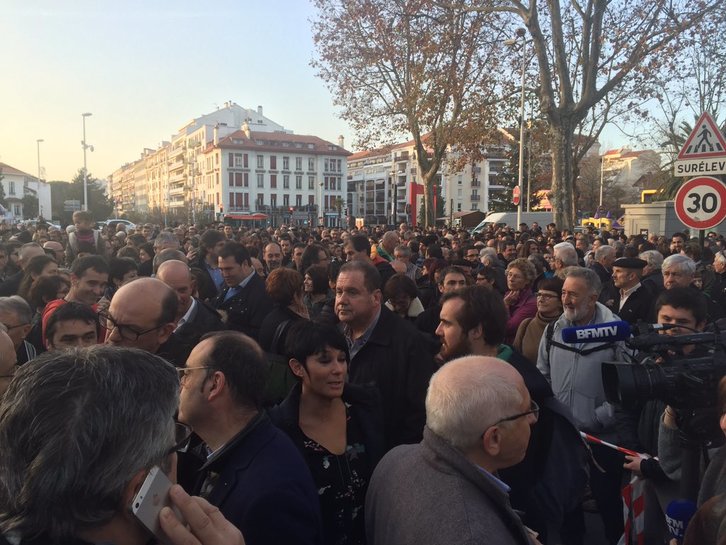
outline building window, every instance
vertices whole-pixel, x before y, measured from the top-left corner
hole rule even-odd
[[[270,169],[272,170],[276,170],[277,168],[276,161],[276,157],[275,155],[271,155],[270,158]]]
[[[309,158],[308,159],[308,171],[314,172],[315,170],[315,158],[311,157]]]
[[[297,171],[301,171],[302,169],[302,157],[296,157],[295,160],[295,168]]]
[[[244,154],[243,157],[243,166],[244,168],[248,168],[248,154]]]
[[[264,186],[264,176],[262,173],[258,173],[257,176],[257,187],[259,188],[263,188]]]
[[[313,176],[309,176],[308,179],[308,189],[310,190],[314,190],[315,188],[315,177]]]
[[[232,187],[234,184],[235,177],[235,173],[233,172],[229,172],[228,175],[228,183],[229,187]]]
[[[300,190],[301,188],[302,190],[302,176],[300,175],[296,175],[296,189]]]
[[[257,168],[260,169],[264,168],[264,156],[260,155],[257,155]]]
[[[289,157],[287,156],[283,156],[283,170],[289,170]]]
[[[287,208],[288,206],[289,208],[289,194],[283,194],[283,206]]]
[[[283,189],[289,189],[290,181],[290,176],[288,175],[283,175]]]
[[[9,184],[9,195],[14,195],[16,194],[15,187],[15,183],[14,181],[10,181]]]
[[[273,193],[274,194],[271,194],[270,206],[274,208],[275,207],[277,206],[277,195]]]
[[[229,153],[228,158],[228,167],[232,167],[235,166],[235,154],[231,153]]]
[[[270,177],[270,186],[272,189],[276,189],[277,187],[277,175],[273,174],[271,174]]]
[[[329,172],[331,169],[330,164],[331,160],[327,158],[325,158],[324,161],[324,172]]]
[[[264,205],[264,194],[262,193],[258,193],[257,200],[257,206],[258,208],[262,208]]]
[[[244,174],[243,172],[243,186],[245,187],[249,187],[249,173],[245,172]]]
[[[296,195],[296,207],[298,207],[298,208],[302,206],[302,195],[298,195],[300,194]]]

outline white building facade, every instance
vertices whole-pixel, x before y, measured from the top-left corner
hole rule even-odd
[[[0,174],[2,178],[1,182],[3,189],[7,206],[4,213],[0,210],[1,219],[8,222],[14,222],[32,219],[26,215],[23,204],[24,197],[29,195],[38,198],[38,216],[48,219],[52,219],[51,198],[51,193],[49,184],[30,174],[24,172],[4,163],[0,163]]]

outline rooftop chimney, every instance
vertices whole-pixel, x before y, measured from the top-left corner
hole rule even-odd
[[[258,105],[257,110],[258,115],[262,117],[263,115],[263,107],[260,105]]]
[[[344,137],[343,135],[339,135],[338,140],[338,145],[339,147],[344,149]]]

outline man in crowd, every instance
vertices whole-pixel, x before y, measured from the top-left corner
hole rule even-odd
[[[68,302],[62,305],[50,316],[46,325],[46,346],[48,351],[58,350],[77,347],[88,347],[98,343],[99,328],[98,315],[90,306],[75,302]]]
[[[611,280],[612,272],[612,267],[616,257],[615,258],[616,251],[614,247],[607,245],[602,245],[595,250],[594,255],[594,262],[591,268],[595,271],[603,285],[607,284]]]
[[[29,342],[25,340],[32,328],[31,321],[33,317],[32,310],[26,301],[18,295],[7,297],[0,297],[0,322],[5,328],[7,334],[13,342],[14,350],[18,364],[22,364],[34,358],[37,352],[35,347]]]
[[[726,315],[726,309],[713,297],[694,286],[694,282],[696,274],[696,263],[690,258],[681,254],[672,254],[663,260],[662,271],[664,287],[667,291],[675,287],[689,288],[692,290],[694,297],[699,297],[705,300],[708,310],[708,317],[707,322],[711,323],[722,318]]]
[[[608,342],[588,344],[568,344],[563,341],[563,329],[575,326],[594,325],[617,320],[617,316],[597,300],[601,290],[600,279],[593,270],[581,267],[570,267],[563,271],[565,277],[562,291],[563,315],[555,322],[548,325],[540,342],[537,367],[550,382],[555,396],[571,410],[580,431],[587,432],[607,441],[617,441],[615,407],[606,400],[602,381],[601,366],[602,361],[622,361],[623,342]],[[623,534],[623,520],[620,488],[622,473],[622,455],[606,447],[592,445],[593,457],[605,473],[594,466],[590,472],[590,485],[605,527],[605,532],[609,542],[614,545]],[[584,522],[580,513],[580,519],[577,523],[584,533]]]
[[[385,421],[385,437],[388,448],[403,443],[420,441],[424,421],[424,400],[427,383],[433,371],[433,361],[427,349],[427,344],[413,326],[387,309],[382,303],[380,277],[370,261],[353,260],[343,265],[337,278],[335,308],[350,349],[350,382],[360,384],[373,384],[380,390]]]
[[[43,312],[42,323],[43,332],[42,337],[44,346],[48,340],[45,331],[47,327],[47,322],[50,317],[60,306],[69,302],[75,302],[90,306],[97,310],[95,306],[103,295],[108,282],[109,267],[104,257],[94,255],[77,258],[71,267],[71,285],[68,293],[64,299],[53,300],[47,304]]]
[[[402,266],[402,272],[412,280],[415,282],[421,277],[421,271],[415,264],[411,262],[412,253],[410,247],[404,243],[395,247],[394,252],[394,260],[391,264],[397,263]]]
[[[304,271],[302,271],[302,257],[305,250],[305,245],[301,243],[297,243],[293,246],[292,253],[292,257],[290,267],[296,270],[302,274],[304,274]]]
[[[500,242],[499,246],[500,248],[500,252],[498,256],[501,261],[505,264],[507,264],[516,259],[517,255],[516,243],[510,239],[505,239],[504,241]]]
[[[266,244],[264,251],[264,261],[266,273],[268,274],[277,268],[281,267],[283,256],[281,246],[274,242]]]
[[[558,273],[568,267],[578,265],[578,258],[576,250],[572,244],[568,242],[560,242],[553,247],[553,270]]]
[[[192,351],[183,370],[178,419],[192,427],[212,453],[199,471],[200,477],[195,491],[205,497],[242,531],[248,544],[316,544],[322,541],[322,528],[318,496],[311,476],[303,458],[290,439],[273,425],[261,406],[267,372],[263,352],[252,339],[238,332],[226,331],[209,334]]]
[[[675,232],[671,237],[671,243],[670,245],[671,255],[679,254],[683,251],[685,242],[687,238],[685,234],[680,232]]]
[[[227,242],[219,253],[218,262],[226,287],[213,303],[214,308],[223,313],[227,327],[244,333],[257,340],[261,324],[265,317],[272,309],[272,303],[266,292],[264,279],[254,271],[249,251],[242,245],[234,242]]]
[[[461,268],[457,266],[450,266],[443,269],[440,273],[441,280],[437,285],[437,289],[441,295],[463,288],[467,285],[466,277]],[[430,335],[436,335],[436,330],[439,324],[440,319],[441,303],[438,301],[419,315],[416,320],[416,327],[421,331]]]
[[[190,257],[190,267],[199,269],[207,276],[208,282],[203,283],[208,286],[199,293],[200,300],[211,301],[215,299],[222,288],[224,283],[221,272],[219,271],[218,254],[227,241],[225,235],[215,229],[208,229],[201,235],[199,244],[198,253],[195,257]]]
[[[377,251],[378,255],[387,261],[390,262],[394,260],[394,255],[396,247],[400,242],[399,234],[395,231],[387,231],[382,237],[378,246]]]
[[[380,256],[376,256],[375,259],[371,258],[371,246],[368,238],[364,235],[355,235],[350,238],[343,248],[348,261],[357,260],[364,262],[371,263],[378,270],[381,280],[381,286],[383,287],[387,281],[395,272],[388,261]]]
[[[643,274],[640,282],[649,289],[654,294],[659,294],[664,288],[664,280],[661,269],[665,257],[657,250],[648,250],[639,254],[639,258],[647,262],[643,270]]]
[[[178,303],[176,293],[161,281],[155,278],[139,278],[119,288],[114,295],[107,313],[100,315],[101,325],[106,328],[106,343],[117,346],[140,348],[154,354],[169,340],[176,325],[175,321]],[[177,366],[184,362],[176,362]]]
[[[650,318],[654,294],[640,283],[641,273],[647,262],[638,258],[621,257],[613,262],[612,273],[612,287],[608,290],[603,288],[600,299],[609,309],[623,320],[635,325],[639,321],[646,321]]]
[[[54,258],[59,267],[64,267],[66,258],[65,249],[63,245],[59,242],[55,241],[47,241],[43,246],[43,248],[46,253],[50,252],[49,255]]]
[[[173,473],[174,455],[170,448],[178,442],[173,418],[178,404],[179,382],[174,368],[157,357],[141,351],[103,347],[80,351],[48,353],[18,371],[17,377],[0,403],[0,496],[4,497],[0,511],[0,533],[15,543],[123,543],[127,545],[145,545],[153,536],[131,513],[132,500],[152,467],[158,466],[169,475]],[[203,517],[199,509],[206,504],[190,498],[175,486],[171,500],[181,509],[194,534],[181,531],[181,524],[165,510],[160,522],[172,537],[172,544],[193,543],[212,545],[211,537],[224,527],[229,545],[242,544],[240,534],[228,533],[223,521],[213,515]],[[201,528],[200,517],[206,520]]]
[[[366,499],[366,531],[369,542],[379,545],[416,545],[422,543],[491,543],[531,545],[530,535],[508,502],[508,486],[495,476],[499,470],[515,465],[524,458],[530,436],[530,426],[537,421],[538,407],[532,401],[519,373],[505,362],[490,357],[470,356],[447,363],[432,377],[426,397],[426,427],[421,444],[398,446],[385,456],[375,469]]]
[[[185,362],[194,346],[198,343],[202,336],[208,332],[222,330],[224,326],[218,313],[211,307],[205,303],[196,299],[193,295],[196,285],[190,269],[184,262],[173,260],[164,262],[160,265],[156,277],[174,290],[177,296],[178,305],[175,320],[176,324],[173,337],[176,341],[167,349],[178,348],[180,352],[171,356],[171,360],[177,362]],[[168,349],[161,352],[167,353]]]

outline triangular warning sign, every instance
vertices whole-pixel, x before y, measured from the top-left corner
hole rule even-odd
[[[726,140],[720,131],[711,115],[704,111],[698,120],[693,130],[686,141],[678,156],[678,160],[691,159],[699,159],[715,157],[722,157],[726,156]]]

